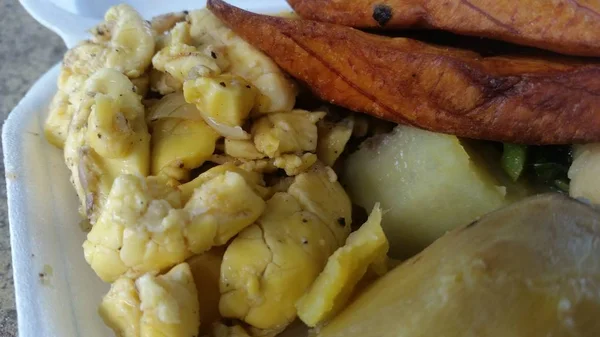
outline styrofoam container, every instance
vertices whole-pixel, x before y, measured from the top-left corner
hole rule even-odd
[[[102,297],[110,287],[99,279],[84,260],[82,246],[86,234],[79,225],[82,219],[78,213],[78,200],[69,180],[69,174],[63,159],[62,151],[51,146],[43,137],[43,127],[49,103],[56,90],[56,82],[61,67],[58,63],[38,80],[11,113],[4,125],[2,136],[6,174],[9,216],[19,335],[21,337],[109,337],[113,333],[104,325],[96,311]],[[22,4],[35,19],[61,36],[69,48],[87,36],[86,31],[101,20],[107,8],[121,2],[129,3],[147,18],[163,13],[187,9],[201,8],[205,5],[205,1],[161,0],[133,0],[129,1],[109,0],[21,0]],[[257,12],[274,13],[290,9],[284,0],[229,0],[231,4]],[[293,333],[289,335],[300,336],[306,333]]]

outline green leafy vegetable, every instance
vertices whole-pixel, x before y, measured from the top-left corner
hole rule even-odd
[[[568,177],[568,171],[572,161],[571,146],[532,146],[529,150],[531,162],[528,164],[531,168],[531,172],[533,179],[536,183],[550,187],[552,190],[560,192],[568,192],[570,181]]]
[[[503,153],[501,161],[502,167],[509,176],[513,181],[517,181],[523,172],[527,159],[527,146],[523,145],[515,144],[504,143],[503,149]]]

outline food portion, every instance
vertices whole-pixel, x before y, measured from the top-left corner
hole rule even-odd
[[[149,171],[149,143],[150,139],[144,117],[144,107],[141,102],[142,97],[135,92],[135,87],[127,77],[114,69],[106,68],[93,73],[84,83],[82,89],[84,93],[69,123],[69,127],[64,146],[64,156],[67,166],[71,172],[71,180],[80,199],[80,212],[87,217],[92,224],[96,222],[114,181],[120,174],[147,175]]]
[[[221,317],[219,310],[219,303],[220,297],[219,286],[220,270],[225,249],[222,247],[216,247],[205,253],[194,256],[186,260],[192,273],[198,296],[199,310],[199,318],[201,323],[199,331],[199,336],[207,335],[212,330],[213,324],[218,323]]]
[[[600,97],[597,82],[600,67],[597,63],[572,62],[541,58],[510,56],[484,57],[474,52],[432,45],[408,38],[392,38],[373,35],[346,27],[306,20],[281,18],[255,14],[230,6],[219,0],[210,0],[207,6],[238,34],[270,56],[281,67],[303,83],[321,99],[380,118],[437,132],[447,133],[462,137],[527,144],[567,144],[600,141]]]
[[[225,317],[237,318],[259,329],[275,331],[281,331],[296,318],[297,312],[295,305],[297,300],[304,294],[320,273],[329,257],[345,240],[350,230],[351,222],[351,204],[332,171],[318,166],[310,171],[297,176],[287,192],[276,193],[267,203],[266,210],[257,222],[240,233],[238,237],[231,242],[224,256],[221,268],[221,291],[220,312]]]
[[[452,229],[471,222],[483,215],[515,201],[507,193],[507,186],[496,178],[496,174],[485,166],[481,159],[471,156],[456,136],[439,134],[406,126],[397,126],[391,133],[372,138],[362,143],[360,148],[346,159],[343,177],[343,181],[354,203],[366,209],[370,209],[378,202],[388,211],[382,221],[382,225],[392,245],[391,256],[405,257],[411,256],[420,251]]]
[[[125,4],[111,7],[107,12],[103,22],[92,30],[92,39],[82,43],[67,52],[63,61],[64,68],[81,75],[89,75],[103,68],[112,68],[131,78],[137,78],[143,75],[150,63],[155,51],[155,43],[154,36],[149,23],[143,19],[135,9]]]
[[[112,328],[118,337],[136,337],[140,336],[149,337],[175,336],[180,337],[196,337],[200,322],[198,317],[199,305],[196,297],[197,293],[190,268],[185,262],[174,267],[164,275],[154,276],[149,274],[145,274],[136,279],[121,277],[113,283],[110,290],[103,299],[99,309],[99,313],[107,325]]]
[[[596,336],[600,330],[596,319],[600,314],[600,295],[597,290],[600,274],[600,212],[579,202],[558,195],[542,195],[489,214],[473,224],[454,230],[377,281],[318,333],[319,337],[342,336],[462,336],[468,331],[475,331],[484,336]]]
[[[49,143],[62,149],[82,214],[92,226],[83,245],[84,256],[94,273],[112,286],[101,302],[99,312],[106,324],[120,337],[266,337],[307,335],[328,336],[461,336],[471,330],[491,336],[569,335],[590,337],[600,335],[600,328],[592,318],[600,312],[596,286],[600,272],[598,248],[600,221],[598,211],[564,196],[546,195],[520,201],[533,194],[551,190],[599,204],[597,171],[600,151],[595,144],[571,144],[600,140],[599,67],[590,60],[563,61],[518,57],[487,57],[457,49],[437,47],[409,39],[376,36],[346,27],[308,21],[286,14],[287,19],[257,15],[211,0],[207,9],[166,14],[146,21],[132,8],[123,4],[109,8],[104,22],[92,30],[93,38],[67,52],[44,130]],[[324,1],[323,11],[331,14],[332,2]],[[360,1],[335,6],[361,6]]]
[[[387,253],[389,246],[385,235],[381,227],[382,210],[377,203],[367,221],[356,231],[348,237],[345,244],[334,252],[329,258],[324,268],[308,290],[296,303],[299,318],[310,327],[314,327],[323,323],[334,316],[342,308],[346,305],[356,286],[365,275],[369,267],[373,268],[377,273],[384,274],[387,268]]]
[[[532,0],[510,1],[476,0],[464,1],[386,0],[382,1],[370,0],[339,1],[335,0],[287,0],[297,14],[308,19],[333,23],[360,28],[378,28],[389,29],[420,28],[445,30],[460,34],[491,38],[554,51],[559,53],[583,56],[600,56],[600,3],[592,1],[568,0],[549,2]]]
[[[586,145],[576,146],[574,152],[574,161],[568,172],[569,178],[571,179],[569,193],[573,198],[582,198],[594,204],[600,205],[600,176],[599,172],[600,166],[600,144],[588,144]]]

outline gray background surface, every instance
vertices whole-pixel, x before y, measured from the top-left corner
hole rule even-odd
[[[29,16],[16,0],[0,0],[0,114],[2,123],[37,78],[60,60],[65,50],[62,40],[53,33],[40,25]],[[5,337],[17,336],[16,317],[11,261],[10,243],[6,199],[6,186],[4,176],[0,180],[0,327],[0,336]],[[2,172],[4,172],[4,165],[0,162]]]

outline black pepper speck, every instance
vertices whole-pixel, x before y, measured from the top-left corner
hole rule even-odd
[[[345,226],[346,224],[345,218],[341,217],[337,219],[338,224],[341,226]]]
[[[383,4],[379,4],[374,6],[373,11],[373,19],[382,27],[386,25],[392,17],[392,9],[390,6]]]

